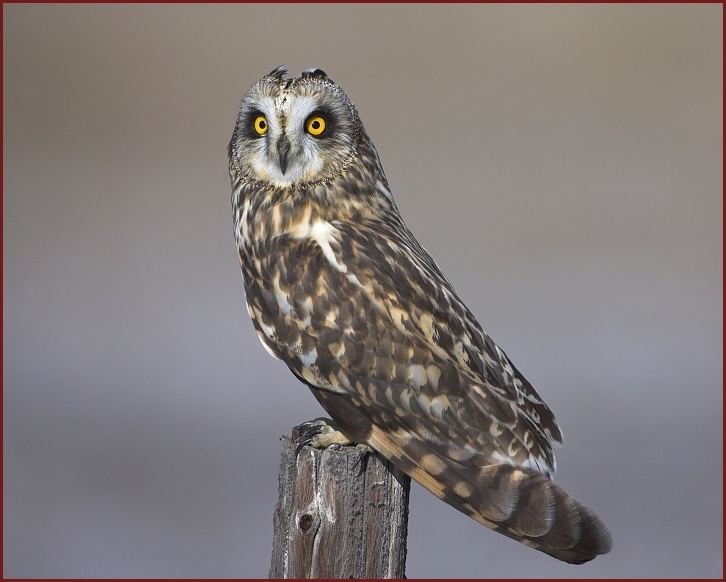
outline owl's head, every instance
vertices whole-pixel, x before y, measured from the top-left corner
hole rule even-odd
[[[341,174],[355,155],[361,132],[361,125],[355,108],[344,92],[319,69],[305,70],[299,78],[285,79],[287,72],[283,67],[278,67],[253,85],[243,98],[229,149],[230,169],[241,181],[260,183],[280,188],[299,187],[332,179]]]

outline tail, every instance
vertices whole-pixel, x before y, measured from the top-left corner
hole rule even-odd
[[[539,551],[571,564],[582,564],[610,551],[612,544],[611,534],[595,513],[583,505],[548,477],[533,469],[501,464],[478,467],[466,466],[440,456],[426,443],[409,439],[403,447],[397,446],[390,436],[374,427],[367,442],[424,487],[455,508],[488,527]]]
[[[428,490],[455,508],[486,526],[526,545],[568,563],[582,564],[610,551],[612,544],[611,536],[606,527],[592,511],[577,501],[547,476],[533,469],[504,464],[478,466],[471,460],[461,462],[446,453],[448,449],[405,430],[385,430],[372,423],[356,408],[349,403],[348,397],[313,389],[314,394],[341,427],[344,419],[352,441],[366,443]]]
[[[610,551],[612,544],[611,534],[594,512],[576,500],[556,483],[535,470],[507,465],[492,465],[476,470],[452,470],[458,481],[451,486],[447,484],[449,478],[422,472],[418,466],[409,472],[412,477],[446,502],[486,526],[526,545],[558,559],[573,564],[582,564]]]
[[[496,465],[479,471],[479,487],[485,487],[487,492],[480,496],[478,505],[467,502],[462,510],[478,521],[528,546],[571,564],[582,564],[610,551],[613,539],[606,527],[592,510],[583,505],[549,478],[533,470],[504,465]],[[491,503],[495,498],[498,502],[495,508]]]

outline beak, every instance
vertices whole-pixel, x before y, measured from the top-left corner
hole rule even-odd
[[[277,143],[277,151],[279,162],[279,166],[283,176],[286,172],[287,166],[287,157],[291,147],[287,137],[284,133],[280,138]]]

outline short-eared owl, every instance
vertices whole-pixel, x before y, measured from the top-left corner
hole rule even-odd
[[[550,409],[504,353],[486,334],[437,265],[404,224],[388,186],[377,152],[346,93],[319,69],[304,71],[299,78],[286,78],[287,71],[280,66],[254,84],[244,96],[228,150],[235,232],[250,315],[263,345],[309,387],[347,441],[368,445],[444,501],[490,528],[568,563],[583,563],[611,550],[611,536],[598,517],[551,480],[556,466],[552,446],[561,442],[561,431]],[[325,445],[322,435],[315,445]]]

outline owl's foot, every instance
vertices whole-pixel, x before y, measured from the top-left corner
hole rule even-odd
[[[331,446],[335,446],[340,447],[355,444],[355,448],[362,453],[368,453],[373,450],[365,443],[353,443],[347,435],[340,430],[338,426],[331,419],[325,418],[319,418],[305,422],[297,426],[293,430],[293,435],[301,439],[295,450],[296,458],[302,448],[308,445],[318,449],[322,449]]]
[[[307,421],[297,426],[293,430],[293,435],[301,439],[295,451],[296,457],[302,448],[309,445],[315,448],[320,449],[334,445],[343,446],[352,444],[349,438],[339,430],[336,424],[330,419],[321,417],[313,420]]]

